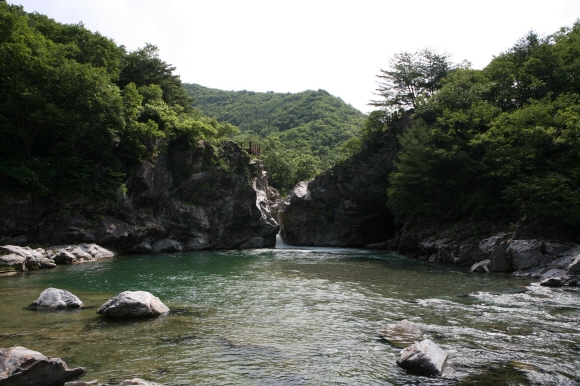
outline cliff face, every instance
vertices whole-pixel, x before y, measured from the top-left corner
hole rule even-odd
[[[383,242],[394,237],[395,233],[394,218],[386,207],[387,199],[387,176],[392,171],[397,152],[396,144],[391,137],[384,136],[374,141],[365,143],[363,151],[308,182],[301,182],[295,187],[282,205],[279,212],[281,227],[281,235],[285,243],[290,245],[313,246],[358,247],[373,243]]]
[[[159,155],[153,160],[142,164],[119,191],[117,201],[99,204],[88,203],[84,199],[60,201],[54,198],[43,198],[26,201],[4,200],[0,222],[0,241],[5,244],[44,244],[97,243],[120,252],[131,253],[166,252],[205,249],[252,248],[273,247],[279,226],[270,214],[266,193],[268,185],[267,176],[260,161],[251,161],[249,155],[233,143],[228,142],[218,147],[202,142],[192,149]]]

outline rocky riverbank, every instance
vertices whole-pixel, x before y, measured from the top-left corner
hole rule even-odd
[[[463,222],[445,226],[438,225],[403,228],[400,238],[392,240],[387,244],[396,248],[400,253],[410,257],[436,262],[471,265],[474,272],[508,272],[514,277],[529,277],[543,280],[543,284],[552,286],[580,284],[575,275],[580,273],[580,245],[559,239],[542,237],[542,235],[551,235],[549,231],[523,227],[512,229],[507,225],[500,225],[489,222]]]
[[[56,265],[75,264],[99,260],[107,258],[111,258],[115,256],[115,252],[106,249],[94,244],[83,244],[79,245],[67,245],[33,249],[29,247],[23,247],[12,245],[8,245],[0,246],[0,273],[5,274],[13,272],[22,272],[31,270],[46,269],[54,268]]]
[[[235,143],[229,141],[218,146],[200,140],[196,147],[181,151],[172,151],[171,155],[161,154],[139,166],[132,176],[119,189],[116,200],[96,203],[81,197],[39,197],[27,200],[0,197],[0,205],[3,214],[0,218],[0,244],[25,245],[49,245],[95,243],[122,253],[169,252],[208,249],[256,248],[274,246],[279,227],[271,214],[267,198],[268,180],[261,161],[253,159]]]

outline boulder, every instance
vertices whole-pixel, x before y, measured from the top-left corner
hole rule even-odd
[[[472,265],[470,269],[471,272],[480,272],[489,273],[491,269],[490,270],[490,266],[492,262],[491,260],[484,260],[479,262]]]
[[[125,291],[110,299],[100,307],[97,313],[109,318],[120,319],[132,318],[151,317],[156,317],[166,314],[170,311],[168,307],[162,303],[159,299],[148,292],[144,291]]]
[[[425,339],[406,348],[401,351],[400,356],[396,361],[397,364],[404,369],[413,374],[431,376],[441,375],[446,364],[447,359],[447,355],[439,346],[429,339]]]
[[[37,300],[32,303],[32,307],[46,309],[56,309],[77,308],[81,308],[83,305],[82,301],[76,296],[68,291],[60,289],[52,288],[48,288],[42,292]]]
[[[489,269],[494,272],[508,272],[513,271],[511,255],[508,254],[507,251],[512,234],[501,233],[485,239],[480,242],[478,247],[481,255],[486,259],[490,260]]]
[[[513,269],[517,271],[525,270],[533,268],[542,268],[546,266],[545,256],[542,253],[542,241],[531,239],[529,240],[513,240],[510,244],[507,250],[511,257],[512,265]]]
[[[61,384],[70,379],[75,378],[85,373],[85,368],[68,369],[66,363],[59,358],[53,358],[47,357],[38,352],[22,347],[12,347],[5,349],[0,349],[0,386],[21,386],[25,385],[46,386],[52,386]]]
[[[415,342],[420,341],[423,337],[422,331],[420,329],[417,325],[405,319],[397,323],[392,324],[383,329],[379,330],[378,332],[381,337],[386,340],[394,346],[399,347],[404,347]]]
[[[155,382],[147,381],[139,378],[135,378],[130,380],[126,380],[120,383],[118,386],[131,386],[135,385],[142,386],[163,386],[163,384],[160,384]]]
[[[74,264],[114,257],[115,253],[100,246],[95,244],[81,244],[79,245],[74,245],[56,246],[48,248],[47,254],[56,264]]]
[[[25,271],[27,270],[26,265],[26,258],[16,254],[11,253],[6,255],[0,256],[0,270],[6,270]]]
[[[0,251],[7,252],[7,255],[0,257],[0,266],[10,266],[19,271],[34,270],[44,268],[53,268],[57,265],[52,260],[47,258],[45,254],[45,250],[40,248],[36,249],[32,249],[29,247],[23,247],[11,245],[6,245],[4,246],[0,246]],[[21,265],[20,259],[13,257],[17,256],[23,259],[24,266]]]
[[[572,286],[576,286],[580,284],[578,279],[571,276],[552,276],[540,282],[541,287],[542,286],[551,287]]]

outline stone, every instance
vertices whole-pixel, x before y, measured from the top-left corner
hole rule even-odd
[[[76,296],[68,291],[60,289],[52,288],[48,288],[42,292],[37,300],[32,303],[32,307],[36,308],[49,309],[81,308],[83,305],[82,301]]]
[[[577,286],[579,281],[575,278],[570,276],[552,276],[540,282],[540,286],[552,287],[571,286]]]
[[[484,260],[479,262],[472,265],[470,269],[471,272],[478,272],[489,273],[490,271],[491,260]]]
[[[163,384],[158,383],[144,380],[139,378],[135,378],[130,380],[126,380],[120,383],[118,386],[131,386],[135,385],[142,386],[163,386]]]
[[[0,251],[6,252],[11,254],[15,254],[21,256],[25,258],[43,258],[44,250],[40,249],[36,250],[32,249],[29,247],[24,247],[12,245],[5,245],[0,247]]]
[[[418,375],[435,376],[442,374],[447,360],[447,355],[439,346],[429,339],[425,339],[402,350],[399,357],[396,361],[397,365],[406,370],[410,373]]]
[[[61,384],[68,380],[75,378],[85,373],[85,368],[68,369],[66,364],[61,358],[53,358],[47,357],[40,353],[23,347],[18,346],[4,349],[0,349],[0,386],[21,386],[25,385],[46,386],[52,386]]]
[[[67,382],[63,385],[66,386],[94,386],[98,385],[98,380],[94,380],[90,381],[77,381]]]
[[[171,310],[157,298],[150,293],[145,291],[125,291],[110,299],[99,308],[97,313],[109,318],[120,319],[150,317],[155,317],[167,314]]]
[[[569,265],[567,268],[567,270],[566,274],[569,275],[573,275],[577,273],[580,269],[580,254],[578,255],[577,255]]]
[[[419,341],[423,338],[423,334],[420,328],[415,324],[405,319],[401,321],[390,325],[385,328],[378,331],[379,335],[395,347],[404,347],[415,342]]]
[[[52,256],[53,261],[57,264],[73,264],[77,260],[75,256],[71,253],[67,251],[61,250],[63,251],[59,251]]]
[[[115,253],[96,244],[82,244],[78,245],[74,245],[56,246],[48,248],[52,260],[57,264],[74,264],[115,257]]]
[[[513,269],[517,271],[526,270],[532,268],[542,268],[546,266],[545,258],[541,251],[542,251],[542,242],[538,240],[533,239],[529,240],[513,240],[510,244],[507,250],[511,257]]]
[[[491,261],[489,269],[494,272],[509,272],[513,271],[512,264],[512,258],[507,252],[512,234],[501,233],[485,239],[480,242],[478,247],[481,255],[483,255],[483,258]]]
[[[11,245],[7,245],[3,246],[0,246],[0,251],[8,252],[8,255],[0,257],[0,266],[10,266],[19,271],[34,270],[44,268],[53,268],[57,265],[53,261],[45,256],[45,250],[40,248],[36,249],[32,249],[29,247],[23,247]],[[21,266],[20,258],[19,260],[13,256],[18,256],[24,259],[24,267]],[[10,258],[6,257],[10,255]]]
[[[0,256],[0,270],[6,270],[25,271],[27,270],[26,265],[26,258],[16,254],[12,253],[6,255]]]

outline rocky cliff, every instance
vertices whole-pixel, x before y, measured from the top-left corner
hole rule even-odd
[[[309,181],[300,183],[294,188],[281,206],[279,213],[281,228],[281,236],[287,245],[348,247],[358,247],[373,243],[382,242],[395,236],[394,218],[386,206],[387,200],[387,178],[397,154],[397,144],[394,136],[383,133],[372,141],[366,142],[362,152]]]
[[[60,199],[51,196],[23,201],[7,198],[1,199],[0,234],[0,243],[17,245],[34,244],[48,245],[76,243],[95,243],[125,253],[169,252],[205,249],[255,248],[274,246],[279,226],[270,214],[266,193],[268,185],[267,175],[260,160],[251,160],[249,155],[231,141],[218,146],[200,140],[196,147],[162,153],[141,165],[119,190],[117,200],[103,203],[92,203],[81,197]]]

